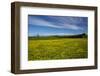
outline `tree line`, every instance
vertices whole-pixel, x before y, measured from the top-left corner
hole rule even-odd
[[[71,35],[66,35],[60,36],[62,35],[57,35],[45,36],[40,36],[39,34],[36,36],[31,36],[27,38],[32,39],[49,39],[62,38],[87,38],[89,36],[85,33],[81,33],[83,34]]]

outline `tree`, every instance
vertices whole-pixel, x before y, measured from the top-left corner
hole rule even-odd
[[[83,33],[82,36],[83,38],[87,38],[87,34],[85,33]]]
[[[37,34],[37,38],[39,38],[39,34]]]

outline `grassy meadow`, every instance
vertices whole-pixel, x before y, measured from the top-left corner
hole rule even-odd
[[[38,38],[40,39],[35,39],[29,38],[28,41],[28,60],[50,60],[65,59],[72,59],[83,58],[87,58],[88,51],[87,48],[88,47],[87,44],[87,38],[50,38],[52,39],[48,38],[44,39]]]

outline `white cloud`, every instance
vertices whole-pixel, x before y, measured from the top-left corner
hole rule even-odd
[[[41,34],[41,36],[48,36],[53,35],[51,36],[56,35],[62,36],[67,35],[75,35],[72,33],[44,33],[46,34]]]
[[[49,21],[39,18],[34,17],[30,17],[29,22],[29,24],[34,25],[34,24],[38,26],[43,26],[55,28],[66,29],[78,30],[82,30],[82,28],[76,25],[72,24],[68,24],[66,20],[64,19],[59,19],[55,18],[55,19],[60,21],[62,23],[59,23],[59,25],[53,23]]]

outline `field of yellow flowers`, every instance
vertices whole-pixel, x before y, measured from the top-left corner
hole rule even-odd
[[[38,39],[40,40],[29,39],[28,42],[28,60],[50,60],[65,59],[72,59],[83,58],[87,58],[88,54],[88,49],[87,38],[63,38],[59,39],[48,39],[44,40]]]

